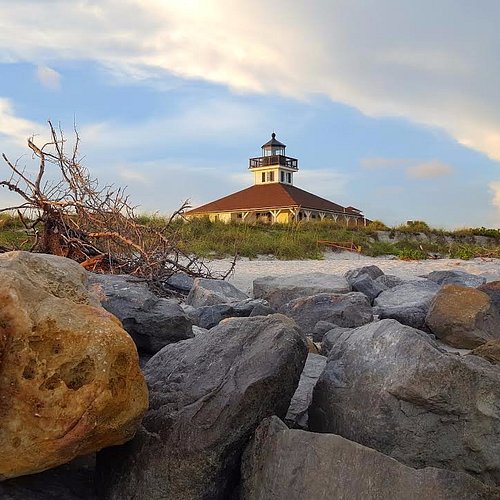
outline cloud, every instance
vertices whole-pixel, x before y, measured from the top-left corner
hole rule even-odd
[[[42,65],[54,60],[93,59],[117,74],[146,83],[150,80],[156,82],[165,73],[183,78],[201,79],[225,85],[236,91],[274,93],[303,98],[323,93],[335,101],[351,105],[371,116],[400,116],[429,126],[443,129],[461,143],[500,161],[500,66],[498,60],[500,37],[497,27],[500,5],[496,0],[484,0],[471,23],[471,10],[451,0],[408,2],[379,1],[360,3],[335,0],[296,1],[276,0],[272,3],[262,0],[141,0],[103,0],[99,3],[19,0],[0,13],[3,28],[0,34],[0,61],[32,61]],[[54,18],[50,4],[57,5],[58,16]]]
[[[148,184],[148,177],[142,173],[136,170],[127,168],[119,167],[118,172],[119,177],[126,181],[137,182],[144,184]]]
[[[500,180],[496,180],[489,183],[488,188],[492,191],[493,195],[492,204],[499,212],[500,210]],[[499,220],[499,224],[500,226],[500,222]]]
[[[61,76],[58,72],[47,66],[38,66],[36,70],[36,76],[38,80],[42,86],[50,90],[60,90],[60,84]]]
[[[9,99],[0,97],[0,136],[3,136],[17,144],[25,144],[28,138],[34,135],[43,133],[43,127],[35,122],[16,116],[14,108],[10,100]]]
[[[407,171],[407,175],[412,178],[421,179],[431,179],[439,177],[448,176],[453,174],[454,169],[449,165],[437,160],[434,160],[422,163],[421,163],[408,168]]]

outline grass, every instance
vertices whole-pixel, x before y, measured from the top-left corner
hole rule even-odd
[[[500,230],[483,228],[465,228],[453,231],[431,228],[423,221],[413,221],[411,224],[390,228],[378,220],[365,227],[361,226],[348,228],[343,225],[330,220],[271,225],[260,223],[252,225],[237,223],[212,222],[207,218],[199,218],[186,223],[180,220],[174,221],[171,228],[175,232],[181,249],[187,253],[207,258],[220,258],[237,254],[243,257],[256,258],[260,255],[272,255],[281,260],[304,259],[321,259],[328,246],[317,243],[321,240],[351,243],[362,248],[362,253],[371,256],[393,255],[404,260],[426,259],[430,254],[437,254],[444,257],[468,259],[480,256],[500,257]],[[29,249],[31,243],[18,217],[2,213],[0,217],[0,246],[12,249]],[[163,228],[168,220],[158,214],[138,216],[136,220],[142,224]],[[476,236],[485,236],[489,238],[486,247],[479,245]],[[381,237],[380,231],[384,231],[385,238]]]

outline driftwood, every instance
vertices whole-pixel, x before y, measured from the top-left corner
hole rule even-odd
[[[136,208],[131,203],[125,189],[111,185],[102,186],[81,163],[79,156],[80,138],[76,129],[74,144],[69,155],[65,152],[66,140],[61,129],[57,129],[49,122],[50,140],[42,145],[37,145],[33,137],[28,140],[28,146],[38,163],[36,174],[31,175],[16,162],[11,162],[6,155],[2,155],[10,171],[10,177],[0,181],[0,185],[19,195],[20,201],[19,205],[2,208],[0,212],[17,212],[33,242],[31,251],[47,253],[70,258],[77,261],[90,271],[106,273],[123,273],[141,277],[150,282],[161,283],[177,271],[182,271],[193,277],[225,278],[233,271],[235,260],[226,272],[215,275],[203,261],[182,251],[178,246],[178,237],[172,222],[183,215],[189,204],[187,200],[163,225],[139,223],[135,212]]]

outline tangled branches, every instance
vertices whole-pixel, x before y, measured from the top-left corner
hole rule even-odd
[[[172,221],[181,216],[189,206],[187,201],[161,226],[154,226],[138,223],[134,207],[124,189],[110,185],[102,186],[81,163],[78,156],[80,139],[75,128],[75,140],[70,156],[65,152],[66,140],[61,129],[57,129],[49,122],[50,140],[41,146],[37,145],[32,138],[28,140],[28,146],[38,161],[38,168],[35,175],[30,175],[16,163],[12,163],[5,154],[2,155],[10,170],[10,178],[0,181],[0,185],[16,193],[22,199],[19,205],[5,208],[0,211],[16,211],[34,240],[32,251],[47,253],[70,258],[79,262],[87,269],[98,272],[131,274],[153,282],[163,282],[176,272],[182,271],[191,276],[225,278],[231,273],[234,267],[234,261],[229,270],[220,276],[215,276],[203,261],[179,250],[177,236]]]

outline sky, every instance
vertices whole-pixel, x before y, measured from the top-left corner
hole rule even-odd
[[[273,130],[286,145],[288,155],[299,159],[299,172],[295,174],[295,185],[342,205],[359,207],[367,217],[393,225],[416,219],[444,228],[472,226],[500,227],[500,4],[497,0],[325,0],[77,0],[0,0],[0,151],[27,168],[28,173],[37,170],[25,144],[30,136],[42,143],[47,135],[47,119],[59,124],[69,138],[76,123],[84,165],[102,182],[126,187],[139,212],[170,214],[187,198],[194,207],[252,185],[247,159],[258,155]],[[15,200],[10,192],[0,189],[0,206],[7,206]],[[8,169],[0,163],[0,178],[8,177]]]

